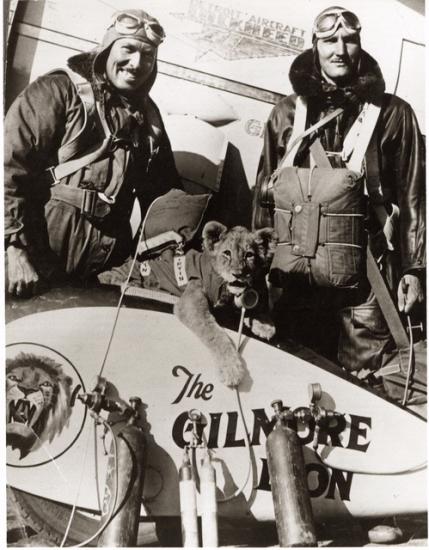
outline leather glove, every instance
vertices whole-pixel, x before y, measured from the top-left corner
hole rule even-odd
[[[410,274],[406,274],[401,279],[398,288],[398,305],[399,311],[404,312],[408,314],[416,303],[422,302],[424,298],[421,284],[419,279],[416,275]]]

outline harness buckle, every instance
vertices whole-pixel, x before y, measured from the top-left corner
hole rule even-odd
[[[81,204],[81,214],[92,217],[95,213],[97,201],[97,191],[88,189],[83,189],[82,199]]]
[[[52,187],[60,183],[60,182],[59,178],[58,180],[55,174],[55,166],[52,166],[48,168],[47,167],[46,172],[48,172],[52,179],[51,186]]]

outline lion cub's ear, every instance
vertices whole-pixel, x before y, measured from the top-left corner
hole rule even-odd
[[[256,242],[258,246],[258,251],[260,256],[263,260],[266,266],[269,267],[273,257],[278,241],[278,236],[273,228],[266,227],[258,230],[254,232],[256,238]]]
[[[203,229],[202,235],[203,241],[203,249],[213,253],[215,245],[227,231],[226,226],[218,222],[214,221],[211,221],[206,223]]]

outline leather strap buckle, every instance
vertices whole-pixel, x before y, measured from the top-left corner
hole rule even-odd
[[[58,180],[55,174],[55,166],[52,166],[48,168],[47,167],[46,171],[50,176],[52,179],[52,181],[50,183],[51,186],[54,186],[60,183],[60,182],[59,178]]]
[[[97,202],[97,191],[92,190],[88,189],[83,189],[81,205],[81,214],[86,216],[93,217],[95,213]]]

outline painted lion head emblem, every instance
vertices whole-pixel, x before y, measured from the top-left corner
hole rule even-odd
[[[63,373],[62,366],[50,358],[22,352],[12,359],[6,359],[6,443],[12,447],[20,449],[20,458],[24,458],[28,453],[37,449],[44,443],[53,439],[68,424],[71,413],[70,402],[72,379]]]

